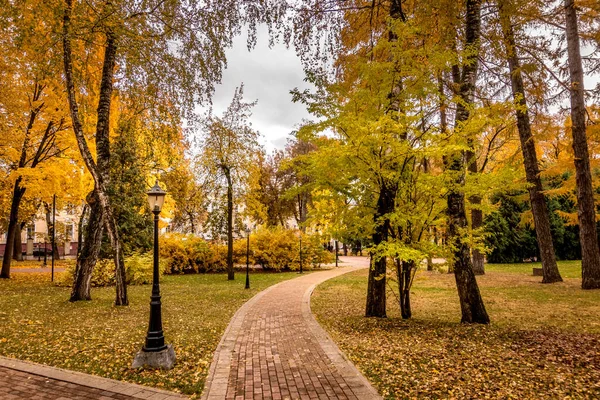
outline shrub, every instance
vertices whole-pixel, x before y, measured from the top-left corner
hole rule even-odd
[[[210,244],[201,238],[195,236],[171,233],[161,237],[161,248],[160,246],[161,259],[166,260],[167,266],[164,272],[168,274],[188,273],[211,272],[224,271],[226,268],[226,258],[227,250],[226,246],[214,244]]]
[[[260,264],[264,269],[277,270],[298,270],[300,263],[300,242],[297,235],[299,231],[288,230],[279,227],[275,228],[263,228],[258,230],[255,234],[251,236],[251,250],[255,263]],[[310,235],[302,234],[302,255],[303,267],[317,267],[324,263],[332,262],[334,259],[332,254],[324,250],[322,246],[320,237],[316,235]]]
[[[195,236],[171,233],[162,237],[161,242],[161,257],[166,263],[165,273],[169,274],[188,273],[220,272],[227,270],[227,244],[211,243]],[[297,236],[297,231],[288,230],[281,228],[262,228],[251,235],[249,260],[251,264],[260,264],[264,269],[277,271],[284,270],[299,270],[299,240]],[[302,250],[304,267],[316,267],[323,263],[333,262],[333,255],[323,249],[319,236],[303,235]],[[243,238],[233,241],[233,258],[234,264],[246,264],[247,238]]]

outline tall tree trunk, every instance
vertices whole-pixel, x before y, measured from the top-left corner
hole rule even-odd
[[[7,230],[7,237],[5,251],[3,257],[2,269],[0,273],[0,278],[10,279],[10,270],[14,249],[14,240],[17,233],[17,228],[19,225],[18,214],[20,203],[25,191],[25,188],[20,187],[21,177],[18,177],[15,182],[13,192],[9,217],[9,222]]]
[[[557,266],[550,227],[549,213],[545,199],[535,147],[534,139],[532,134],[520,64],[516,52],[516,46],[513,29],[508,10],[506,0],[500,0],[498,3],[501,22],[507,54],[513,98],[517,107],[516,111],[517,123],[524,163],[528,188],[534,221],[537,240],[540,251],[543,273],[542,283],[551,283],[563,281]]]
[[[367,299],[365,316],[386,318],[386,256],[376,259],[371,256],[371,264],[368,279]],[[380,191],[377,203],[377,209],[374,216],[375,228],[372,238],[375,246],[387,241],[390,228],[390,222],[388,214],[394,211],[395,199],[397,190],[397,186],[388,186],[383,180],[380,184]]]
[[[227,266],[228,280],[234,280],[233,255],[233,185],[232,181],[231,172],[228,167],[224,169],[224,170],[227,181]]]
[[[386,257],[375,259],[371,256],[371,264],[368,278],[367,299],[365,316],[386,318],[386,284],[387,262]],[[372,237],[375,246],[388,241],[388,237],[391,227],[389,216],[395,209],[395,200],[398,188],[398,182],[388,182],[381,176],[379,184],[379,194],[376,211],[374,215],[375,229]],[[400,96],[402,89],[402,78],[397,78],[392,82],[392,86],[388,95],[389,103],[386,113],[390,115],[393,120],[397,121],[400,104]],[[405,21],[401,0],[392,0],[390,6],[390,19]],[[397,42],[398,37],[393,29],[388,29],[388,41],[393,43]],[[406,140],[405,135],[399,140]]]
[[[448,240],[453,250],[453,267],[461,308],[462,315],[461,322],[466,323],[489,323],[489,319],[483,303],[472,266],[470,250],[462,235],[467,225],[464,189],[466,156],[464,151],[456,154],[451,155],[447,161],[448,169],[454,173],[453,185],[449,189],[447,200],[448,228]],[[456,107],[455,130],[461,131],[463,123],[469,119],[469,105],[473,104],[476,78],[478,51],[473,51],[465,60],[460,81],[460,96],[461,100]],[[481,0],[467,0],[466,5],[465,47],[477,50],[479,45],[481,19],[480,15],[481,7]]]
[[[89,211],[90,213],[90,208],[88,204],[84,204],[78,223],[77,246],[77,251],[76,258],[78,261],[84,241],[83,239],[84,235],[83,233],[84,227],[84,223],[88,217]]]
[[[15,234],[13,243],[14,245],[13,255],[13,259],[16,261],[23,261],[22,240],[21,235],[22,237],[22,232],[24,225],[25,224],[19,223],[17,225],[17,230]]]
[[[398,259],[396,261],[396,268],[399,292],[399,302],[402,319],[411,319],[412,313],[410,299],[410,290],[412,283],[413,269],[417,268],[414,261],[402,261]]]
[[[101,171],[99,171],[88,146],[83,130],[75,95],[76,91],[73,76],[73,70],[70,29],[73,0],[67,0],[63,20],[63,45],[64,67],[66,87],[73,129],[82,158],[94,180],[99,203],[103,211],[105,227],[114,253],[116,289],[115,305],[128,305],[124,262],[120,238],[104,180]],[[116,53],[116,38],[109,32],[107,38],[98,112],[97,134],[108,133],[110,104]]]
[[[565,0],[566,26],[566,31],[569,69],[571,82],[570,89],[571,112],[574,160],[576,172],[576,178],[578,214],[582,255],[582,289],[595,289],[600,288],[600,252],[596,230],[594,192],[592,181],[586,131],[586,114],[584,94],[583,70],[581,56],[576,12],[573,0]]]
[[[484,260],[484,256],[477,248],[472,248],[471,253],[474,275],[481,275],[485,274]],[[483,213],[481,209],[477,208],[471,208],[471,228],[473,231],[482,227],[483,225]],[[475,174],[480,173],[477,164],[477,158],[475,152],[470,149],[467,153],[467,157],[468,169],[470,173]],[[475,195],[470,197],[469,201],[473,207],[480,207],[482,200],[480,196]]]
[[[70,300],[71,302],[83,300],[91,300],[91,281],[93,269],[98,259],[100,252],[103,233],[103,223],[104,225],[102,210],[96,191],[92,191],[87,197],[87,201],[90,209],[90,213],[87,225],[85,227],[85,240],[82,247],[79,247],[77,260]],[[80,224],[80,229],[84,228]]]

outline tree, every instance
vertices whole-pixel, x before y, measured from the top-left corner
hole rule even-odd
[[[583,70],[580,49],[577,16],[574,0],[564,0],[566,27],[567,49],[570,80],[571,126],[577,187],[578,216],[579,220],[582,255],[582,289],[600,289],[600,251],[596,229],[594,196],[586,131],[586,112],[584,96]]]
[[[310,156],[316,149],[314,145],[308,142],[296,138],[287,142],[285,151],[288,161],[281,166],[287,177],[289,187],[285,190],[284,200],[291,200],[295,203],[293,214],[299,228],[304,232],[305,228],[304,224],[307,220],[309,207],[312,201],[311,192],[313,177],[305,173],[305,166],[306,158]]]
[[[258,143],[259,133],[252,129],[249,120],[252,108],[257,102],[248,103],[243,101],[243,84],[234,91],[233,99],[222,117],[215,117],[210,110],[203,124],[204,132],[201,158],[208,170],[215,180],[223,179],[226,190],[227,234],[227,242],[228,246],[227,261],[228,280],[234,280],[233,259],[233,236],[234,224],[233,220],[234,206],[234,190],[242,190],[248,178],[248,168],[260,152],[260,147]]]
[[[517,124],[525,168],[526,176],[533,215],[535,223],[536,234],[542,262],[543,276],[542,283],[552,283],[562,281],[557,265],[550,227],[549,214],[544,195],[533,135],[531,129],[524,85],[519,60],[517,56],[514,31],[511,23],[509,5],[505,0],[500,0],[498,4],[500,17],[508,61],[510,78],[513,97],[515,104]]]
[[[489,319],[478,288],[472,265],[470,251],[468,245],[464,240],[462,231],[467,227],[465,209],[464,180],[465,152],[461,151],[449,156],[447,163],[449,169],[453,175],[453,184],[450,188],[447,197],[448,206],[447,210],[448,218],[448,237],[453,253],[453,266],[461,307],[462,316],[461,323],[489,323]],[[464,136],[464,127],[469,119],[470,109],[474,102],[475,84],[478,65],[477,59],[480,42],[481,16],[481,0],[466,0],[465,47],[467,51],[460,76],[457,72],[455,81],[458,86],[458,93],[460,101],[456,105],[455,132]]]
[[[198,182],[194,168],[189,160],[184,159],[163,174],[162,179],[166,184],[169,194],[175,202],[173,219],[171,223],[175,229],[188,233],[195,234],[199,233],[207,217],[206,207],[207,205],[207,185],[202,182]]]
[[[133,92],[138,96],[143,93],[149,108],[155,109],[169,105],[168,109],[191,113],[195,104],[207,100],[213,91],[214,85],[220,78],[225,59],[224,48],[231,46],[233,37],[244,25],[249,27],[249,47],[255,43],[257,22],[266,22],[271,26],[279,21],[285,11],[263,3],[240,3],[232,1],[201,3],[152,1],[146,3],[76,2],[65,0],[62,27],[64,74],[73,128],[82,158],[95,183],[90,219],[92,228],[86,229],[85,243],[89,245],[89,251],[83,249],[76,269],[76,284],[87,281],[98,254],[97,248],[101,235],[98,231],[104,227],[109,238],[114,255],[117,288],[115,304],[122,305],[127,303],[121,240],[108,193],[110,156],[109,140],[111,108],[116,89],[121,95]],[[96,160],[88,144],[85,122],[95,119]],[[97,92],[98,96],[96,110],[92,111],[91,101]],[[96,68],[89,66],[90,60],[97,61]],[[114,80],[117,66],[119,79]]]
[[[290,155],[277,150],[273,154],[259,157],[255,168],[251,168],[251,187],[246,199],[246,210],[250,217],[260,224],[265,224],[268,228],[277,226],[288,227],[288,221],[295,217],[300,227],[302,223],[299,210],[306,209],[306,199],[303,194],[309,191],[302,192],[297,184],[296,174],[298,170],[293,165],[297,160],[292,159]],[[294,201],[300,198],[303,200]],[[290,193],[293,189],[294,193]]]
[[[33,78],[31,93],[28,93],[28,108],[26,122],[24,128],[20,121],[13,121],[15,126],[5,134],[16,135],[20,141],[18,158],[11,160],[6,160],[11,164],[10,168],[14,179],[7,231],[7,239],[0,277],[5,278],[10,278],[10,268],[14,250],[17,246],[20,254],[20,236],[22,228],[19,211],[26,189],[23,182],[25,169],[35,169],[40,164],[60,154],[64,150],[60,147],[61,139],[56,137],[67,128],[62,117],[52,111],[48,112],[47,109],[54,107],[52,96],[44,95],[47,84],[40,82],[37,78]],[[22,129],[22,136],[15,133]]]

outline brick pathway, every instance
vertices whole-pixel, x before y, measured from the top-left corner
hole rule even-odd
[[[366,380],[346,358],[314,319],[310,311],[310,295],[317,284],[341,274],[368,267],[368,259],[360,257],[340,257],[349,266],[322,272],[316,272],[278,284],[260,293],[248,302],[236,313],[222,339],[212,364],[203,398],[208,400],[219,399],[258,399],[262,400],[307,399],[344,399],[365,400],[381,398]]]
[[[180,400],[186,398],[178,394],[161,390],[65,370],[3,357],[0,357],[0,400],[19,400],[23,399],[40,400],[120,400],[141,399],[164,400]]]

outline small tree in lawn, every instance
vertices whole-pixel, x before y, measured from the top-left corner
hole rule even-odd
[[[249,119],[251,115],[251,109],[257,102],[243,102],[243,84],[235,90],[232,101],[221,118],[213,115],[211,110],[203,122],[204,130],[203,147],[201,157],[209,176],[213,177],[214,183],[222,183],[226,189],[226,219],[227,241],[228,245],[227,262],[228,280],[234,280],[233,261],[233,222],[234,192],[241,192],[247,180],[250,165],[260,153],[260,146],[258,142],[259,133],[252,129]],[[214,197],[219,199],[219,194],[215,192]],[[222,186],[217,184],[216,188]]]

